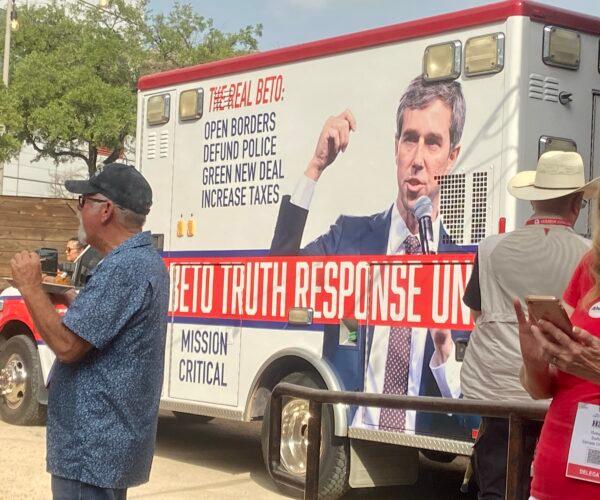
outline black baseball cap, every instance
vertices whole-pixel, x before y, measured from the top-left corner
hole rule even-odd
[[[65,188],[72,193],[81,194],[102,194],[119,206],[139,214],[148,215],[152,202],[152,190],[149,184],[139,171],[132,166],[120,163],[112,163],[107,165],[98,173],[88,180],[65,180]]]

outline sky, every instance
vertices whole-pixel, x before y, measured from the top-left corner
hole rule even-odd
[[[259,23],[263,23],[263,35],[259,41],[260,50],[269,50],[320,39],[388,25],[492,3],[488,0],[217,0],[179,0],[183,3],[191,3],[199,14],[213,19],[216,27],[225,31],[236,31],[242,27]],[[600,17],[600,0],[537,0],[539,2]],[[173,4],[173,0],[150,0],[150,9],[155,12],[168,12]]]

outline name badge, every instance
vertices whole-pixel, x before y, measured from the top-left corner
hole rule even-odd
[[[592,482],[600,484],[600,406],[587,403],[579,403],[571,440],[567,464],[566,476],[573,478]]]
[[[591,318],[600,318],[600,302],[598,302],[591,306],[588,313]]]

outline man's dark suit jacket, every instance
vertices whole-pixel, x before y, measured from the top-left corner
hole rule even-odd
[[[287,194],[282,200],[270,251],[272,255],[386,255],[391,220],[391,210],[368,216],[340,216],[328,232],[318,237],[303,248],[300,248],[308,211],[291,203]],[[471,439],[473,429],[478,427],[478,419],[457,415],[452,416],[418,412],[416,420],[416,433],[442,435],[459,439]],[[332,362],[341,375],[347,390],[364,390],[364,363],[359,356],[351,359],[337,352],[339,333],[339,326],[326,326],[325,331],[325,340],[324,353]],[[426,341],[419,395],[442,396],[428,364],[434,352],[434,344],[429,334]],[[472,249],[452,244],[444,229],[440,228],[438,253],[463,253]],[[365,342],[365,338],[372,339],[372,335],[366,335],[366,328],[360,327],[358,345]],[[465,332],[453,332],[453,337],[465,337]],[[366,346],[367,354],[371,346]]]

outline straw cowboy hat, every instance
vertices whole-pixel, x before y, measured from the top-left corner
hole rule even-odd
[[[536,171],[522,171],[515,175],[509,182],[507,188],[510,194],[517,198],[522,200],[537,201],[553,199],[581,191],[585,199],[597,197],[600,177],[585,183],[584,166],[582,158],[577,152],[551,151],[540,155]]]

